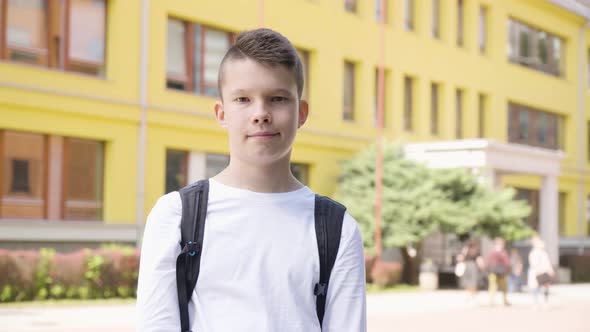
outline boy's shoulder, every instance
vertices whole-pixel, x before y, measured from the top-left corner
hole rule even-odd
[[[175,215],[177,216],[182,214],[182,204],[180,194],[178,191],[174,191],[160,196],[154,205],[150,214],[154,216],[168,216]]]

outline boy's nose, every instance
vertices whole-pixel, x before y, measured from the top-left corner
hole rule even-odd
[[[253,117],[253,122],[257,124],[262,123],[270,123],[271,121],[271,117],[266,105],[262,104],[262,105],[257,105],[255,113]]]

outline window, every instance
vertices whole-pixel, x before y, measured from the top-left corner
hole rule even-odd
[[[457,45],[461,47],[462,46],[464,46],[464,5],[463,0],[458,0],[457,3]]]
[[[105,72],[106,11],[106,0],[78,0],[60,1],[38,0],[2,0],[0,4],[0,11],[4,16],[4,20],[0,20],[0,48],[1,58],[17,62],[38,65],[97,76],[104,76]]]
[[[432,0],[432,37],[438,39],[440,39],[440,0]]]
[[[457,88],[456,93],[456,121],[455,125],[456,133],[456,138],[460,140],[463,136],[463,91]]]
[[[528,117],[529,113],[527,112],[521,112],[519,118],[519,138],[522,140],[528,140],[529,130],[529,119]]]
[[[166,150],[166,167],[165,192],[167,193],[179,190],[188,184],[188,158],[189,152],[187,151],[175,150]]]
[[[64,141],[64,171],[63,216],[65,220],[102,220],[103,185],[104,147],[102,142],[73,138],[66,138]]]
[[[354,119],[355,88],[355,67],[354,63],[349,62],[345,62],[344,65],[343,95],[343,119],[349,121],[353,121]]]
[[[344,2],[344,6],[346,11],[352,13],[356,13],[357,11],[357,1],[355,0],[345,0]]]
[[[3,57],[16,61],[34,64],[48,65],[48,36],[46,32],[48,31],[48,19],[47,21],[48,8],[47,1],[43,0],[11,1],[5,1],[2,3],[5,7],[5,20],[2,21],[5,26],[5,38],[4,42],[6,50]]]
[[[559,214],[558,227],[559,235],[561,236],[565,236],[566,234],[566,229],[567,229],[566,225],[567,220],[566,219],[566,212],[568,196],[567,193],[563,192],[559,192],[558,197],[558,216]]]
[[[379,68],[376,68],[375,73],[374,97],[374,124],[376,128],[378,126],[379,98]],[[387,81],[387,72],[383,69],[383,89],[382,93],[383,97],[382,104],[383,109],[382,118],[381,128],[384,128],[386,123],[386,93],[387,89],[386,87]]]
[[[229,164],[230,159],[228,155],[218,154],[209,154],[209,152],[206,156],[206,178],[210,178],[216,175],[226,168]]]
[[[518,21],[511,19],[508,22],[508,57],[510,62],[537,70],[555,76],[563,76],[564,68],[564,45],[563,39],[561,38]]]
[[[478,137],[480,138],[484,138],[486,134],[485,129],[486,118],[487,100],[486,96],[482,94],[479,94],[478,101]]]
[[[218,87],[217,82],[219,67],[225,54],[234,40],[234,34],[207,26],[187,22],[169,17],[167,31],[167,85],[168,89],[191,91],[199,95],[218,97]]]
[[[563,149],[564,143],[564,134],[563,132],[564,120],[563,116],[539,110],[513,103],[509,103],[508,128],[509,142],[557,150]]]
[[[73,71],[81,72],[93,75],[102,75],[105,54],[106,8],[104,1],[90,0],[70,0],[68,27],[69,36],[67,45],[68,55],[66,58],[66,67]]]
[[[303,69],[304,80],[304,84],[301,98],[309,102],[310,78],[309,74],[310,64],[310,52],[305,50],[297,49],[298,54],[302,63]]]
[[[12,159],[12,177],[10,193],[19,193],[30,194],[31,190],[29,180],[29,160]]]
[[[537,116],[537,140],[541,145],[545,145],[547,141],[547,123],[546,118],[547,118],[545,113],[539,113]]]
[[[387,23],[388,19],[387,14],[388,4],[388,0],[375,0],[375,18],[377,22],[383,23]]]
[[[169,19],[168,21],[167,34],[167,40],[168,44],[167,51],[167,83],[169,88],[179,89],[184,90],[189,80],[186,44],[186,24],[179,20]]]
[[[410,31],[414,30],[415,26],[415,15],[414,0],[404,0],[404,26],[405,30]]]
[[[404,80],[404,129],[410,131],[408,130],[412,130],[413,126],[413,78],[406,76]]]
[[[0,202],[0,218],[35,219],[46,219],[44,218],[71,220],[101,220],[103,216],[104,143],[99,141],[8,131],[0,131]]]
[[[435,83],[431,83],[431,112],[430,131],[432,135],[439,135],[438,121],[439,123],[439,85]]]
[[[483,54],[486,52],[487,44],[487,8],[483,6],[480,6],[479,13],[479,28],[478,41],[480,53]]]
[[[301,182],[302,184],[307,185],[309,184],[309,165],[305,164],[297,163],[291,163],[291,171],[295,178]]]
[[[0,131],[0,204],[0,218],[32,219],[45,219],[46,203],[45,197],[46,183],[46,138],[42,135],[28,133],[8,131]]]

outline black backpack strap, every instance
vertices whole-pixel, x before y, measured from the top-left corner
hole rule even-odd
[[[344,215],[346,208],[342,205],[334,201],[327,197],[315,195],[315,227],[319,254],[320,270],[319,282],[314,286],[314,294],[316,297],[316,309],[318,318],[321,326],[322,326],[325,311],[326,299],[331,272],[335,262],[339,246]]]
[[[181,332],[190,332],[190,326],[188,310],[188,305],[199,275],[200,263],[203,240],[208,198],[209,186],[208,180],[202,180],[179,190],[182,202],[181,235],[181,252],[177,258],[176,265],[176,275],[178,296],[181,325]]]

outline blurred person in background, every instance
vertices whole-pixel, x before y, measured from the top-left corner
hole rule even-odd
[[[522,258],[518,252],[517,248],[512,247],[510,253],[510,258],[511,272],[508,278],[508,292],[521,292],[522,290],[523,262]]]
[[[548,303],[549,293],[549,289],[551,282],[555,276],[555,273],[548,254],[545,249],[544,241],[537,237],[533,237],[532,242],[532,248],[529,254],[529,261],[528,284],[529,288],[533,291],[535,305],[538,305],[538,297],[544,287],[544,299],[546,304]]]
[[[470,240],[462,249],[457,258],[457,262],[455,273],[460,279],[460,285],[466,290],[469,301],[475,301],[477,293],[478,282],[480,278],[480,272],[484,267],[484,261],[480,254],[478,245],[476,241]]]
[[[503,295],[503,302],[505,306],[509,306],[510,304],[507,298],[507,276],[510,272],[510,260],[505,249],[505,240],[497,236],[494,241],[494,247],[487,257],[486,262],[488,273],[488,288],[490,299],[490,305],[494,306],[496,294],[499,288]]]

